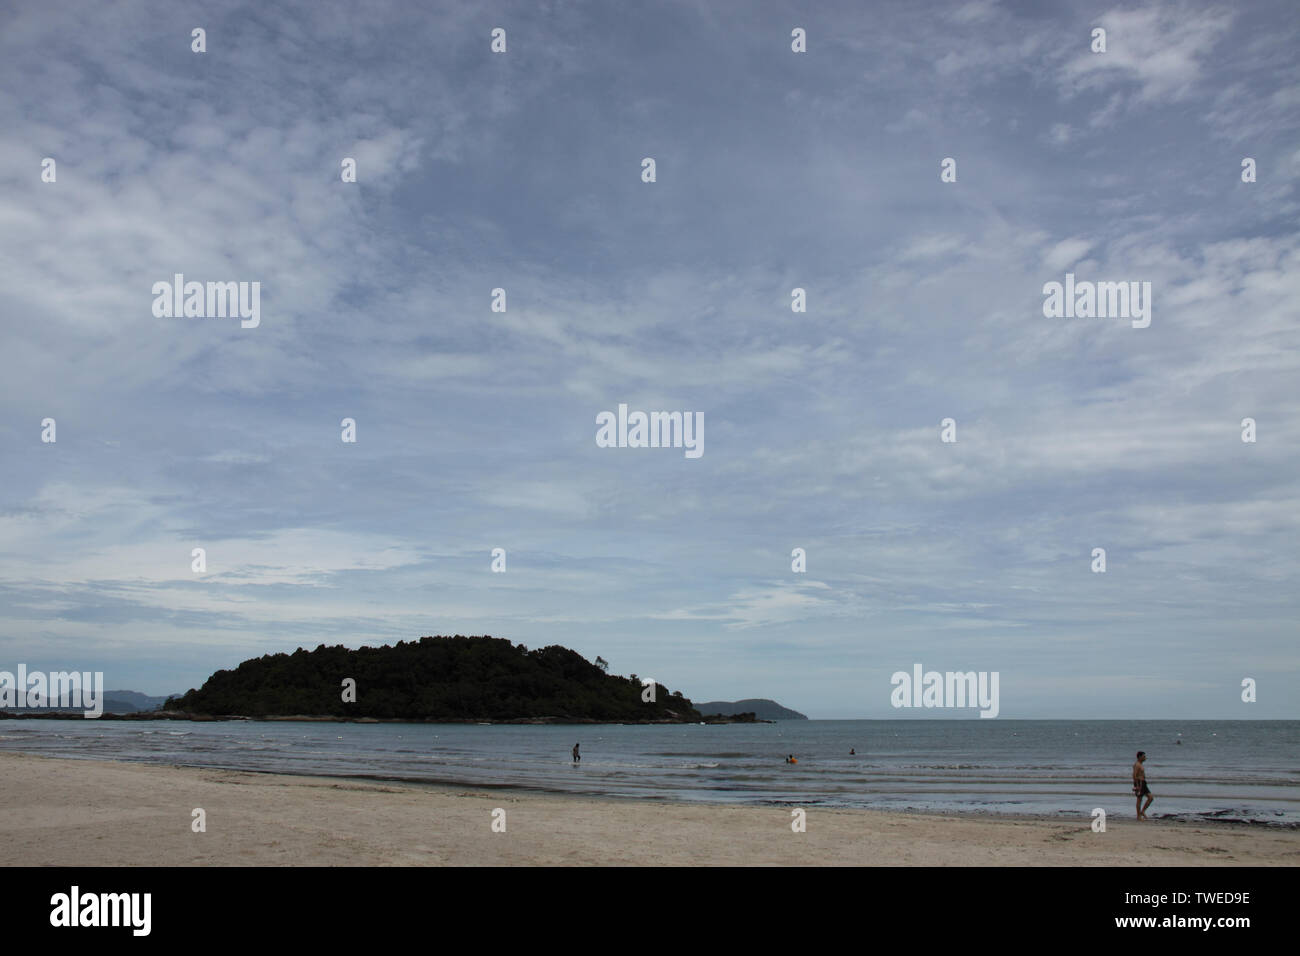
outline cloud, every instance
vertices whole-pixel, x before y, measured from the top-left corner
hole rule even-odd
[[[1069,238],[1056,243],[1047,253],[1044,258],[1044,268],[1051,273],[1055,273],[1070,267],[1080,260],[1094,245],[1093,241],[1081,238]]]
[[[1204,77],[1206,65],[1216,45],[1226,34],[1233,21],[1233,12],[1222,8],[1197,8],[1189,4],[1154,4],[1138,9],[1109,11],[1097,17],[1097,24],[1106,30],[1106,52],[1092,52],[1088,46],[1080,43],[1080,52],[1067,62],[1061,73],[1062,84],[1069,90],[1103,90],[1118,83],[1130,88],[1135,87],[1134,96],[1139,103],[1183,100]]]
[[[1289,7],[1143,6],[1094,14],[1109,33],[1106,55],[1086,51],[1094,13],[981,3],[811,11],[809,54],[789,51],[787,11],[762,4],[741,21],[689,3],[607,16],[597,8],[506,4],[511,52],[493,56],[478,8],[454,2],[412,19],[408,3],[328,3],[211,13],[208,54],[194,54],[163,3],[69,11],[23,1],[0,34],[0,317],[0,438],[0,652],[104,657],[154,691],[173,691],[248,656],[299,644],[376,642],[449,631],[564,644],[706,691],[744,676],[810,713],[892,713],[863,698],[852,668],[892,667],[900,641],[914,655],[1017,660],[1062,688],[1038,713],[1112,707],[1105,660],[1166,668],[1171,641],[1183,651],[1158,706],[1174,713],[1220,670],[1223,632],[1257,661],[1284,661],[1293,641],[1299,364],[1295,19]],[[1152,282],[1153,324],[1043,317],[1041,285],[1070,269],[1085,278]],[[595,414],[620,404],[705,414],[705,456],[595,446]],[[261,281],[263,324],[153,317],[151,285],[180,271],[189,279]],[[812,580],[788,571],[792,547],[806,547]],[[1087,570],[1092,547],[1108,547],[1107,575]],[[208,575],[189,571],[191,548],[208,548]],[[1244,155],[1259,160],[1259,182],[1238,181]],[[942,157],[958,158],[958,183],[939,181]],[[639,181],[644,155],[660,160],[657,183]],[[358,183],[340,181],[342,157],[358,159]],[[490,571],[490,548],[508,550],[507,573]],[[39,181],[44,156],[58,160],[57,183]],[[1244,416],[1258,420],[1258,442],[1239,440]],[[58,442],[40,442],[43,418],[58,420]],[[357,443],[339,440],[343,417],[358,421]],[[939,422],[952,417],[959,441],[940,442]],[[808,311],[790,311],[793,288],[806,290]],[[507,289],[507,312],[490,309],[496,287]]]

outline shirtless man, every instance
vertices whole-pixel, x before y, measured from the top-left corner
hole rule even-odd
[[[1136,761],[1133,766],[1133,792],[1136,797],[1137,820],[1146,820],[1145,810],[1150,807],[1154,797],[1148,787],[1143,766],[1146,758],[1145,752],[1139,751],[1136,755]],[[1143,795],[1147,797],[1145,807],[1142,803]]]

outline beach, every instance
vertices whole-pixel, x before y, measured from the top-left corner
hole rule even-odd
[[[831,865],[942,866],[1259,866],[1300,864],[1300,832],[1240,825],[1107,818],[1106,833],[1093,832],[1087,816],[1077,820],[807,808],[806,832],[792,832],[790,808],[697,804],[453,787],[443,788],[358,780],[0,753],[0,832],[8,865],[119,866],[383,866]],[[207,832],[193,832],[194,809],[203,809]],[[505,832],[493,832],[494,810],[504,810]]]

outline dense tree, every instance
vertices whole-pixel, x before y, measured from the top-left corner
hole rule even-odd
[[[302,715],[415,720],[549,718],[561,720],[700,720],[690,700],[659,685],[652,701],[644,700],[640,680],[607,674],[601,666],[562,646],[554,645],[531,651],[502,638],[457,636],[427,637],[390,646],[352,649],[336,646],[262,656],[214,673],[201,688],[169,700],[166,709],[206,715],[279,716]],[[350,677],[356,682],[356,702],[343,701],[343,682]]]

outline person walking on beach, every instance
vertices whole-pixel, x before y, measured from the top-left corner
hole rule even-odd
[[[581,758],[579,751],[579,744],[575,742],[572,752],[572,758],[574,763],[580,762]]]
[[[1148,787],[1143,766],[1146,758],[1145,752],[1139,750],[1136,755],[1136,760],[1133,766],[1133,791],[1136,797],[1137,820],[1146,820],[1145,810],[1150,807],[1154,797]],[[1143,795],[1147,797],[1145,807],[1142,803]]]

